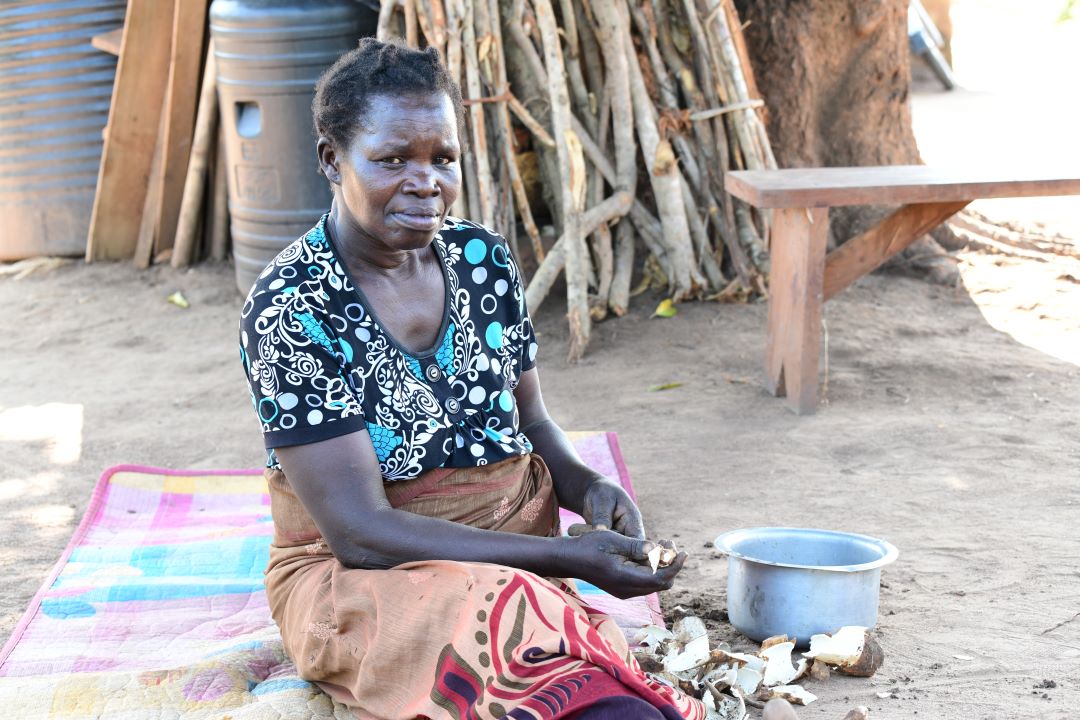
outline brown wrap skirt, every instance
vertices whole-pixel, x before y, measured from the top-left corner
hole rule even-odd
[[[377,570],[345,568],[334,557],[280,470],[267,470],[275,532],[266,575],[267,598],[287,651],[302,677],[316,683],[360,718],[394,719],[431,718],[571,718],[600,699],[624,694],[647,701],[666,718],[704,718],[702,704],[642,674],[614,620],[584,604],[569,581],[546,579],[522,570],[492,564],[450,561],[417,561]],[[496,531],[551,537],[558,533],[559,513],[550,475],[540,456],[530,455],[476,468],[432,470],[413,480],[385,484],[390,503],[398,509]]]

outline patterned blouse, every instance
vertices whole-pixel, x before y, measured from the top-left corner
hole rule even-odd
[[[385,481],[411,479],[435,467],[467,467],[487,464],[532,451],[531,443],[519,429],[514,391],[522,373],[534,366],[537,348],[518,269],[501,236],[473,222],[448,217],[432,244],[442,261],[446,293],[442,323],[435,346],[420,353],[409,352],[384,329],[361,289],[352,281],[326,229],[326,215],[314,228],[282,251],[260,275],[244,304],[240,325],[241,356],[268,452],[268,467],[278,467],[273,448],[316,442],[364,429],[368,430]]]

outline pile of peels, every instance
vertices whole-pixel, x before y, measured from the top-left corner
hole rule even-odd
[[[659,682],[679,689],[703,701],[711,720],[744,720],[748,718],[747,705],[758,707],[775,697],[797,705],[807,705],[818,698],[796,682],[806,677],[824,681],[834,670],[843,674],[868,677],[874,674],[884,661],[881,647],[864,627],[846,626],[832,634],[819,634],[811,637],[809,650],[793,662],[794,640],[782,635],[766,639],[757,654],[740,653],[724,648],[711,649],[705,625],[698,617],[687,616],[675,622],[671,630],[655,626],[642,627],[635,639],[642,647],[634,653],[644,672]]]

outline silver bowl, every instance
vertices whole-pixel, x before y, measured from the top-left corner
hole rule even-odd
[[[754,641],[785,634],[796,639],[800,647],[807,646],[811,634],[831,633],[848,624],[873,628],[877,620],[881,568],[898,558],[898,550],[886,541],[862,535],[815,529],[764,527],[735,530],[719,536],[714,543],[717,550],[728,556],[728,613],[731,624]]]

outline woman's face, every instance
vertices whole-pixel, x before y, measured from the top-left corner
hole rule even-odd
[[[460,152],[457,121],[452,102],[444,92],[433,95],[373,96],[370,100],[364,123],[357,132],[350,146],[342,152],[335,151],[320,138],[319,152],[324,172],[338,188],[336,200],[350,227],[360,232],[364,239],[392,250],[420,249],[430,244],[461,191]]]

